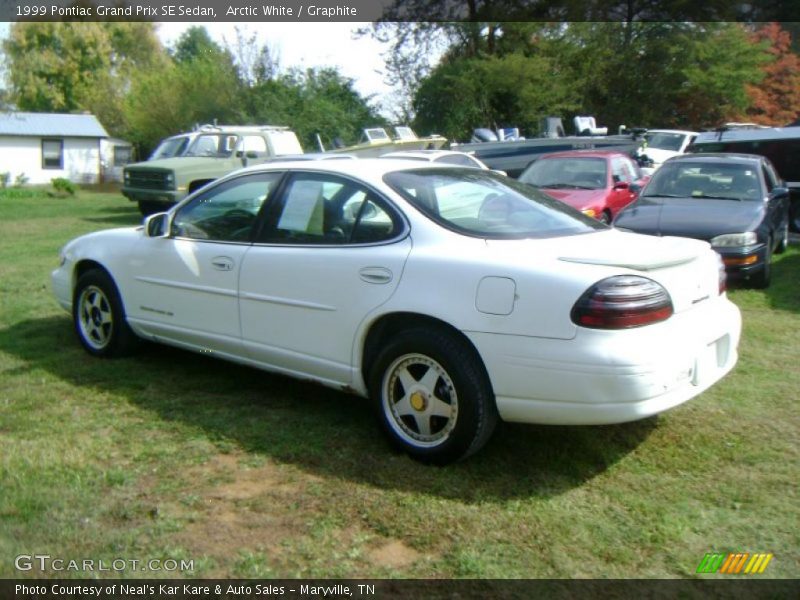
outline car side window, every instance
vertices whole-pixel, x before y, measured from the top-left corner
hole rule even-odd
[[[243,137],[241,149],[244,153],[254,153],[258,156],[266,155],[267,149],[266,141],[262,136],[247,135]]]
[[[641,173],[638,167],[632,160],[628,159],[623,159],[623,164],[624,168],[627,173],[629,183],[635,182],[637,180],[641,178]]]
[[[177,211],[172,222],[172,236],[200,240],[231,242],[249,242],[259,211],[268,196],[281,177],[282,173],[258,173],[229,180],[200,194]]]
[[[772,191],[777,184],[776,177],[773,170],[766,165],[762,166],[764,178],[766,185],[768,193]]]
[[[306,245],[337,245],[378,242],[393,238],[401,229],[401,221],[367,188],[349,180],[328,174],[301,173],[295,175],[287,185],[271,222],[259,238],[260,242]]]
[[[632,183],[631,177],[628,173],[622,160],[618,158],[612,158],[612,173],[613,179],[615,183],[625,182],[629,184]]]

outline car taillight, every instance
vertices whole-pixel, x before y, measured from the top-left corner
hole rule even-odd
[[[572,321],[578,325],[591,328],[606,329],[622,329],[642,326],[666,320],[674,313],[671,297],[662,286],[651,279],[634,275],[620,275],[601,280],[586,291],[575,304],[571,312]]]

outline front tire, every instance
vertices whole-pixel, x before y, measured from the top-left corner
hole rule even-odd
[[[772,241],[770,238],[767,242],[766,254],[764,264],[762,270],[755,275],[751,280],[752,287],[759,289],[764,289],[768,288],[771,282],[772,260]]]
[[[110,276],[104,270],[92,269],[79,277],[74,293],[72,306],[74,327],[80,341],[86,351],[94,356],[105,358],[123,356],[135,349],[138,339],[128,325],[117,288]]]
[[[775,254],[781,254],[785,252],[788,247],[789,243],[789,225],[788,220],[786,224],[782,230],[781,237],[778,245],[775,250]]]
[[[370,372],[370,391],[381,425],[393,443],[412,457],[423,462],[445,464],[466,458],[480,449],[488,440],[496,425],[498,417],[495,401],[487,375],[474,349],[464,340],[444,330],[415,328],[400,333],[391,339],[378,356]]]

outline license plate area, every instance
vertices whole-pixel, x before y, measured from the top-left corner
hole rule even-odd
[[[729,354],[730,340],[729,336],[725,335],[708,344],[701,349],[696,358],[692,376],[691,383],[696,386],[702,384],[705,379],[712,377],[716,371],[725,366],[728,361]]]

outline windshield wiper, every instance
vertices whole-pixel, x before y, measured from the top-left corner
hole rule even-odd
[[[693,195],[692,198],[714,199],[727,200],[732,200],[741,201],[742,199],[738,197],[733,197],[721,196],[702,194],[700,195]]]
[[[543,184],[539,186],[543,188],[564,189],[596,189],[589,186],[585,186],[568,183],[552,182],[554,183]]]

